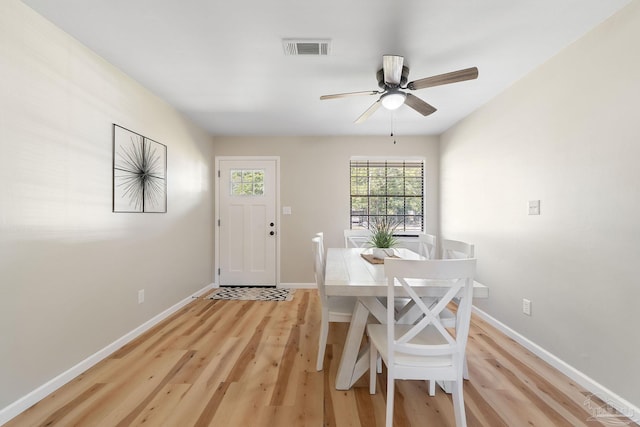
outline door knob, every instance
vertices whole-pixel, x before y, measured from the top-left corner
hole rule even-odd
[[[272,221],[270,224],[271,228],[272,227],[275,225]]]
[[[272,236],[275,234],[274,230],[273,232],[272,230],[269,234]]]

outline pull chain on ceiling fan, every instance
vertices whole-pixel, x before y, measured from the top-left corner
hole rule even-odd
[[[355,120],[356,124],[364,122],[382,105],[389,110],[395,110],[405,104],[424,116],[434,113],[437,109],[421,99],[405,91],[410,90],[416,90],[474,79],[478,78],[478,69],[474,67],[420,79],[407,83],[409,70],[404,64],[404,57],[395,55],[383,55],[383,67],[377,73],[378,84],[381,90],[344,93],[320,96],[321,100],[367,95],[380,95],[379,99],[372,104],[368,109]]]

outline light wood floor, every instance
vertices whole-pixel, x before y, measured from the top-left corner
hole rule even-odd
[[[9,422],[6,426],[212,426],[237,427],[258,426],[272,427],[325,426],[380,426],[384,424],[384,375],[378,375],[378,394],[369,396],[367,375],[350,391],[337,391],[334,386],[337,365],[347,330],[347,324],[331,324],[324,372],[316,372],[315,363],[320,316],[319,298],[314,290],[297,290],[293,302],[214,301],[203,298],[196,300],[168,319]],[[468,360],[471,379],[464,384],[468,426],[602,426],[607,424],[591,418],[593,414],[585,404],[589,397],[592,405],[603,403],[489,325],[474,316],[468,349]],[[435,397],[428,397],[425,381],[398,381],[396,389],[395,426],[454,426],[450,396],[439,390]]]

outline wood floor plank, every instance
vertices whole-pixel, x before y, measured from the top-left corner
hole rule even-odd
[[[259,408],[270,406],[273,399],[273,394],[276,390],[278,375],[281,370],[278,362],[282,359],[284,349],[282,345],[278,346],[273,344],[279,338],[275,337],[267,336],[256,350],[258,354],[243,378],[242,382],[246,384],[246,400],[252,401],[252,407]],[[249,377],[252,380],[248,381]]]
[[[406,420],[404,426],[420,425],[422,419],[428,419],[435,425],[446,427],[455,427],[453,415],[453,405],[449,395],[437,388],[435,397],[428,396],[428,383],[424,381],[411,380],[413,381],[396,381],[396,405],[394,409],[394,422],[398,419],[396,411],[401,403],[403,412],[398,411],[399,414],[403,413]],[[397,399],[399,395],[402,399]]]
[[[142,400],[138,400],[138,405],[133,408],[127,415],[116,424],[117,427],[125,427],[131,425],[133,421],[143,412],[148,404],[156,398],[156,397],[167,384],[170,383],[171,379],[192,360],[196,352],[192,350],[187,352],[178,360],[176,362],[166,374],[153,389],[143,394],[146,394]]]
[[[465,407],[469,426],[476,426],[509,427],[506,421],[500,417],[500,416],[493,407],[484,397],[484,393],[476,387],[475,381],[467,381],[464,386],[465,400]]]
[[[216,390],[216,391],[208,402],[204,409],[194,424],[193,423],[194,427],[204,427],[208,426],[215,417],[217,411],[221,403],[225,397],[227,393],[228,388],[230,384],[226,382],[222,382]],[[185,418],[180,421],[185,422]]]
[[[385,373],[377,375],[377,394],[369,395],[368,375],[359,380],[351,390],[335,390],[335,378],[349,324],[331,324],[323,372],[314,370],[321,316],[319,296],[315,290],[297,290],[292,301],[281,302],[212,300],[202,297],[197,299],[7,423],[5,427],[30,426],[130,426],[202,427],[209,426],[250,427],[384,426],[386,382]],[[473,316],[467,355],[471,379],[463,384],[468,427],[541,426],[605,426],[585,404],[607,405],[484,321]],[[435,397],[428,396],[426,381],[396,381],[394,426],[435,425],[439,427],[454,426],[454,418],[451,397],[438,389]]]
[[[58,409],[41,422],[45,426],[57,424],[61,420],[69,416],[72,411],[79,409],[83,405],[87,403],[88,400],[107,384],[98,383],[93,385],[63,406]]]
[[[141,409],[141,404],[165,382],[166,377],[176,365],[184,363],[185,351],[174,351],[160,354],[153,360],[148,360],[146,366],[139,367],[135,364],[133,370],[128,368],[124,370],[108,382],[115,389],[109,389],[109,393],[102,396],[102,402],[105,407],[102,418],[93,421],[91,425],[114,426],[133,412]],[[65,420],[60,425],[65,425],[74,419]],[[92,418],[92,414],[84,414],[83,418]]]
[[[183,400],[165,420],[166,426],[189,425],[199,426],[207,425],[213,417],[229,384],[223,382],[241,350],[240,341],[238,337],[231,337],[226,342],[221,343],[214,356],[188,391]]]
[[[488,335],[482,335],[482,339],[491,345],[497,355],[501,358],[501,362],[492,361],[494,369],[501,372],[509,377],[508,380],[512,384],[526,396],[528,401],[534,404],[545,413],[545,415],[557,423],[560,423],[562,418],[572,421],[572,425],[584,415],[584,409],[582,404],[573,400],[553,385],[553,383],[539,374],[530,366],[526,364],[511,354]],[[565,417],[559,414],[554,407],[559,404],[565,411],[571,414],[571,418]],[[507,364],[511,366],[511,369],[504,369]],[[603,425],[595,421],[594,425]]]
[[[260,341],[263,337],[265,325],[271,319],[268,317],[264,317],[256,327],[253,334],[249,337],[243,350],[233,367],[227,378],[228,382],[235,382],[240,381],[250,365],[251,362],[255,359]]]
[[[168,383],[159,389],[154,398],[150,400],[147,404],[143,406],[137,417],[125,425],[134,426],[148,426],[161,425],[164,421],[181,402],[190,388],[191,384],[182,384]]]
[[[204,424],[204,419],[202,425],[215,426],[229,426],[252,425],[247,423],[251,421],[242,418],[255,415],[255,409],[251,404],[244,400],[246,383],[231,382],[226,385],[226,389],[218,406],[213,417],[208,420],[208,424]],[[249,411],[247,407],[251,408]],[[239,424],[243,422],[245,424]]]
[[[296,394],[297,398],[292,406],[296,411],[296,415],[295,422],[289,423],[277,423],[273,425],[290,426],[304,426],[313,427],[322,425],[324,418],[324,410],[323,399],[318,395],[318,391],[323,389],[324,381],[324,375],[318,373],[314,370],[305,370],[299,378],[299,384]]]
[[[276,366],[281,365],[287,367],[293,366],[298,354],[300,338],[300,327],[296,324],[291,329],[289,336],[289,338],[285,344],[286,352],[280,361],[273,361]],[[277,377],[270,404],[272,406],[282,405],[286,394],[292,373],[293,369],[283,369],[279,368],[277,373]]]

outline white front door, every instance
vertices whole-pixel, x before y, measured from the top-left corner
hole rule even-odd
[[[243,285],[270,286],[277,285],[277,241],[278,237],[277,210],[278,181],[277,176],[278,160],[271,158],[264,159],[248,158],[218,158],[218,173],[217,206],[218,218],[216,254],[218,269],[218,285],[223,286]]]

